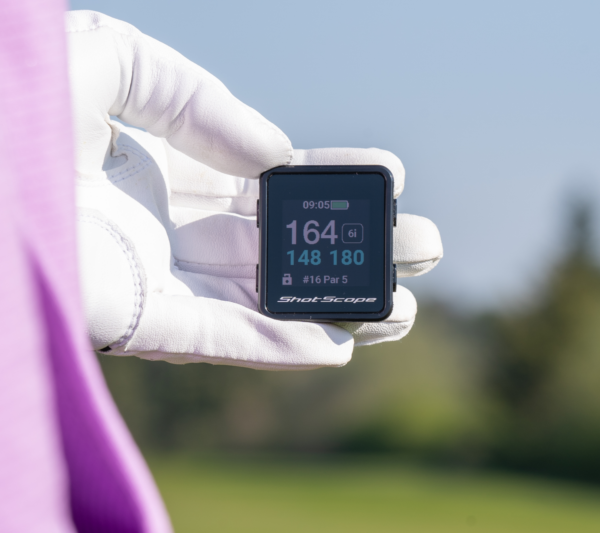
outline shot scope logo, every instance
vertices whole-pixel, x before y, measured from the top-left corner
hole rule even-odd
[[[334,296],[314,297],[301,298],[292,296],[281,296],[277,303],[319,303],[317,302],[326,303],[351,303],[355,304],[360,303],[374,303],[378,298],[342,298]]]

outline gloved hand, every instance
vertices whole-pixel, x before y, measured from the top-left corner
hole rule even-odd
[[[217,79],[170,48],[145,35],[128,24],[91,11],[68,12],[67,23],[75,132],[80,261],[84,304],[92,347],[103,352],[180,363],[199,361],[264,369],[306,369],[327,366],[342,366],[350,360],[354,345],[400,339],[409,331],[415,319],[416,303],[410,291],[398,286],[392,315],[382,323],[332,325],[272,320],[256,312],[255,269],[258,256],[258,232],[255,221],[259,174],[269,168],[289,164],[379,164],[389,167],[395,177],[395,197],[403,190],[404,168],[392,153],[374,149],[333,149],[294,151],[286,135],[256,112],[236,99]],[[443,254],[436,225],[421,217],[400,214],[394,236],[394,257],[400,276],[420,275],[434,267]],[[145,131],[125,127],[109,118],[111,114]]]

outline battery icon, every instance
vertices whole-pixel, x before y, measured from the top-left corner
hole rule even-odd
[[[349,202],[346,200],[332,200],[330,206],[331,204],[331,210],[347,210],[349,207]]]

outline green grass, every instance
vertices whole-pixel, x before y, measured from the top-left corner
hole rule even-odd
[[[150,457],[150,464],[171,515],[176,532],[229,533],[364,532],[449,533],[468,532],[505,533],[597,533],[600,529],[600,490],[564,483],[515,476],[434,470],[405,466],[390,462],[368,461],[349,458],[332,461],[246,459],[242,458],[193,459],[178,457]]]

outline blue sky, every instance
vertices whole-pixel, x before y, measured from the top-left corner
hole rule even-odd
[[[332,146],[380,147],[395,152],[406,165],[407,179],[400,210],[426,216],[438,223],[445,244],[445,257],[434,272],[405,284],[419,296],[436,298],[467,307],[514,304],[528,298],[565,245],[564,221],[571,198],[580,193],[597,203],[600,199],[600,2],[588,1],[362,1],[232,1],[72,0],[71,9],[94,9],[128,22],[173,47],[220,78],[234,94],[282,128],[297,148]]]

